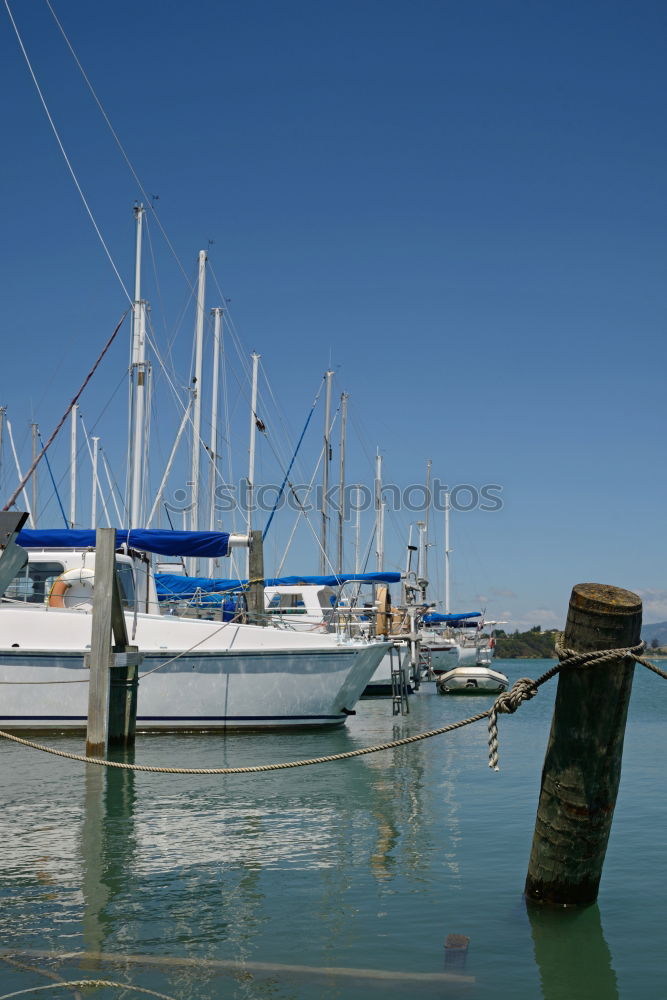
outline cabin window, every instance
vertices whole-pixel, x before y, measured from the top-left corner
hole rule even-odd
[[[318,597],[320,605],[323,609],[329,610],[336,605],[336,597],[334,592],[328,589],[323,589],[318,592]]]
[[[306,614],[305,605],[301,593],[280,593],[274,595],[270,601],[267,610],[272,613],[285,614]]]
[[[5,592],[4,596],[10,599],[30,603],[40,604],[45,602],[48,598],[52,587],[55,581],[64,571],[64,565],[57,562],[29,562],[24,569],[14,577]]]
[[[128,563],[116,561],[116,565],[117,575],[118,579],[122,606],[128,608],[134,608],[135,602],[135,591],[134,576],[132,566]]]

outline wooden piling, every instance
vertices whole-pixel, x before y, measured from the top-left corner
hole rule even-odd
[[[112,604],[115,563],[116,531],[112,528],[98,528],[96,532],[96,550],[91,639],[89,691],[87,727],[86,756],[104,757],[107,748],[110,681],[110,671],[112,660],[111,640],[112,630]]]
[[[525,891],[528,901],[564,906],[587,905],[596,901],[619,785],[625,726],[635,663],[620,656],[617,660],[597,666],[567,669],[560,672],[551,730],[543,768],[541,789]],[[642,612],[641,599],[635,594],[619,588],[587,582],[573,587],[563,645],[578,652],[631,647],[639,644]]]
[[[250,534],[249,559],[249,580],[247,598],[248,620],[252,623],[261,624],[265,619],[264,586],[263,536],[261,530],[252,530]]]
[[[98,528],[96,532],[96,552],[91,641],[86,756],[105,756],[110,745],[128,748],[133,746],[136,729],[138,674],[140,659],[137,647],[129,645],[116,570],[116,531],[112,528]]]
[[[107,745],[131,750],[134,746],[136,733],[136,721],[138,690],[138,674],[141,658],[137,646],[129,644],[115,560],[112,587],[112,611],[113,659],[111,666]]]

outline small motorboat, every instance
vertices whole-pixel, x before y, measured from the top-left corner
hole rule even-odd
[[[439,694],[499,694],[507,690],[509,682],[507,676],[489,666],[472,664],[468,666],[457,666],[437,677],[437,689]]]

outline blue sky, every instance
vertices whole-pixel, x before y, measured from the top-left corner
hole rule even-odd
[[[452,520],[454,602],[467,608],[479,604],[517,626],[561,624],[572,584],[586,579],[613,583],[643,592],[646,621],[667,618],[664,516],[665,340],[667,237],[665,108],[667,9],[660,3],[428,2],[195,2],[187,6],[155,0],[90,4],[61,0],[53,5],[135,168],[188,275],[194,277],[198,249],[210,249],[209,306],[221,305],[213,275],[224,293],[243,352],[263,355],[262,414],[272,440],[259,442],[258,481],[278,481],[327,365],[336,369],[335,393],[349,392],[348,480],[371,482],[374,448],[382,451],[386,478],[403,486],[423,481],[427,459],[444,482],[503,485],[502,511],[458,513]],[[126,306],[126,298],[96,238],[51,132],[4,10],[0,40],[3,231],[3,395],[25,467],[31,418],[47,437]],[[12,11],[74,168],[125,283],[132,285],[133,203],[140,194],[44,2],[12,0]],[[153,219],[144,265],[154,335],[179,387],[189,382],[193,315],[190,289]],[[128,325],[81,401],[87,427],[95,425],[118,481],[124,480]],[[234,473],[241,475],[248,459],[248,384],[230,338],[227,383]],[[150,478],[156,488],[178,424],[178,410],[156,364]],[[298,528],[285,570],[317,571],[317,519]],[[408,524],[417,516],[403,511],[386,523],[387,566],[402,566]],[[321,444],[322,410],[319,404],[294,479],[310,479]],[[290,534],[293,515],[279,514],[267,544],[267,565],[277,567]],[[69,445],[65,435],[50,457],[67,502]],[[441,515],[437,515],[431,558],[436,599],[442,586]],[[40,480],[44,525],[61,523],[44,471]],[[6,495],[17,482],[6,441],[0,482]],[[79,482],[82,519],[89,503],[89,466]],[[173,492],[188,474],[184,453],[169,484]]]

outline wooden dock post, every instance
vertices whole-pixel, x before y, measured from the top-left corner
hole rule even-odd
[[[113,657],[111,670],[107,741],[109,746],[129,749],[134,747],[136,731],[136,720],[138,693],[138,671],[142,659],[137,646],[129,644],[116,567],[114,559],[112,587],[112,613]]]
[[[129,646],[116,571],[115,551],[116,547],[116,532],[114,528],[98,528],[96,532],[96,552],[92,623],[86,753],[87,756],[105,756],[109,745],[128,747],[133,746],[136,727],[136,713],[139,657],[137,647]],[[112,650],[112,633],[115,645]]]
[[[250,623],[262,624],[265,618],[264,587],[263,534],[261,530],[252,530],[250,534],[249,555],[249,579],[247,597],[248,618]]]
[[[528,901],[565,906],[586,905],[596,901],[619,786],[626,719],[634,671],[634,661],[621,658],[598,666],[566,669],[560,673],[551,730],[543,768],[541,789],[525,891]],[[563,645],[578,652],[631,647],[640,642],[642,607],[639,596],[621,588],[586,582],[573,587]]]

